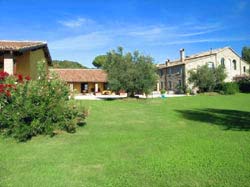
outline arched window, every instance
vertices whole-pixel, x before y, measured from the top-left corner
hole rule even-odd
[[[209,62],[207,63],[209,68],[214,68],[214,63],[213,62]]]
[[[237,63],[235,59],[233,61],[234,70],[238,69],[237,68]]]
[[[221,66],[224,67],[225,67],[225,58],[221,58]]]

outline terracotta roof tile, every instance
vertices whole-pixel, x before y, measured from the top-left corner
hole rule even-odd
[[[0,40],[0,52],[9,51],[23,52],[31,50],[43,48],[44,52],[45,52],[45,56],[47,60],[50,65],[52,64],[52,61],[48,47],[46,42],[36,41],[16,41]]]
[[[107,82],[107,74],[105,71],[96,69],[50,69],[51,72],[53,72],[57,73],[59,77],[63,80],[67,82]]]
[[[24,50],[22,49],[27,49],[35,47],[40,47],[48,45],[44,42],[36,41],[14,41],[0,40],[0,50],[7,51],[11,50],[15,51]]]

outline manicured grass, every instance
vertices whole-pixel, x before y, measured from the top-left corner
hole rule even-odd
[[[12,139],[0,138],[0,186],[40,186],[68,186],[76,187],[81,186],[132,186],[144,187],[161,186],[212,186],[216,187],[229,186],[250,186],[250,94],[239,94],[235,96],[202,96],[147,100],[93,101],[80,101],[76,104],[89,106],[89,115],[86,126],[79,128],[76,134],[61,134],[53,138],[41,136],[34,138],[26,143],[17,143]]]

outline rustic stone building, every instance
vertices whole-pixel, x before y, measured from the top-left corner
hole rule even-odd
[[[208,64],[208,66],[212,68],[220,65],[224,65],[227,75],[226,82],[231,82],[235,76],[241,76],[239,75],[249,74],[249,64],[240,57],[232,48],[228,47],[223,48],[211,50],[188,56],[185,56],[185,50],[183,49],[180,50],[180,59],[172,61],[168,60],[163,64],[158,65],[159,76],[160,76],[159,84],[160,89],[176,91],[179,86],[185,86],[192,87],[188,83],[189,71],[203,65]]]

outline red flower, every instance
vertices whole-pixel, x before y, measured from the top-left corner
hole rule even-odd
[[[0,84],[0,93],[3,93],[4,91],[5,85],[4,84]]]
[[[23,77],[20,73],[18,76],[18,81],[21,82],[23,81]]]
[[[0,71],[0,80],[6,80],[4,79],[10,75],[6,72],[2,71]]]
[[[27,81],[31,80],[30,76],[26,76],[25,78]]]
[[[7,97],[10,97],[11,95],[11,94],[10,90],[6,90],[6,92],[5,92]]]

